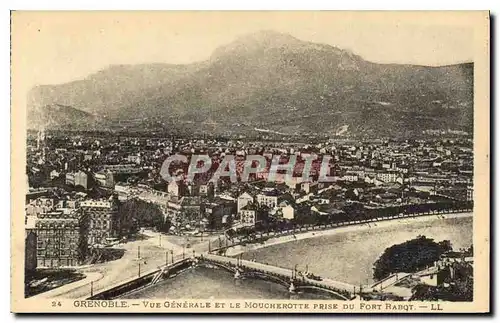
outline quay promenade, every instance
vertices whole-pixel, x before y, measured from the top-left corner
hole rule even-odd
[[[168,263],[181,261],[189,257],[191,266],[193,258],[199,261],[212,262],[218,261],[218,268],[229,270],[234,274],[238,265],[240,274],[244,278],[252,278],[268,280],[289,287],[293,276],[293,284],[296,291],[307,290],[327,291],[332,293],[345,294],[346,299],[363,292],[382,292],[402,279],[405,275],[401,272],[380,282],[363,286],[353,285],[323,277],[320,281],[301,276],[296,270],[282,267],[280,263],[274,266],[236,258],[221,256],[227,252],[231,256],[256,248],[260,248],[278,243],[305,238],[317,236],[336,232],[342,227],[349,228],[367,224],[351,222],[331,229],[327,226],[320,227],[311,233],[301,231],[283,232],[277,237],[273,236],[266,242],[253,245],[247,241],[245,246],[233,250],[238,244],[229,244],[227,239],[212,237],[195,248],[186,248],[185,255],[183,248],[173,248],[173,244],[162,243],[160,248],[155,236],[143,241],[132,242],[130,249],[123,258],[113,262],[114,266],[108,270],[104,271],[99,269],[108,264],[103,264],[86,268],[87,279],[63,286],[36,296],[36,298],[59,297],[77,299],[85,299],[117,287],[121,285],[127,285],[136,280],[140,279],[143,283],[136,285],[136,288],[148,288],[144,285],[159,282],[171,276],[176,272],[164,271],[161,275],[157,274],[165,269],[166,258],[168,258]],[[141,257],[147,257],[147,264],[141,259],[137,259],[133,251],[132,251],[138,242],[141,246]],[[423,216],[408,216],[403,214],[395,217],[394,221],[406,218],[419,218]],[[144,252],[142,247],[145,243],[152,246]],[[443,217],[447,215],[435,214],[430,216]],[[121,266],[120,272],[114,269]],[[283,240],[289,235],[291,239]],[[147,281],[144,276],[152,279]],[[294,266],[287,263],[288,267]],[[387,222],[382,220],[377,222]]]

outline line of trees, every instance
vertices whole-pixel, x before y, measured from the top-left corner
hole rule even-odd
[[[230,238],[235,237],[248,237],[257,236],[262,233],[273,232],[279,233],[284,231],[297,230],[304,227],[312,227],[330,225],[335,225],[358,221],[365,221],[393,217],[402,214],[422,214],[443,213],[456,210],[468,210],[472,209],[473,205],[472,201],[440,201],[440,202],[420,204],[403,205],[381,208],[367,208],[361,203],[354,203],[347,205],[337,212],[326,214],[322,214],[312,211],[310,205],[306,204],[296,206],[294,219],[286,219],[278,218],[267,215],[259,215],[260,220],[252,227],[238,228],[240,229],[226,231]]]
[[[171,224],[168,220],[164,221],[164,216],[162,211],[158,205],[137,199],[131,199],[119,204],[118,209],[118,215],[120,224],[119,228],[120,236],[128,236],[137,232],[140,227],[153,227],[160,231],[166,231],[170,228]]]

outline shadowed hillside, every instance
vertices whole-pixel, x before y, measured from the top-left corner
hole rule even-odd
[[[69,106],[92,114],[108,123],[130,120],[140,120],[135,125],[151,126],[152,119],[159,127],[172,128],[181,127],[185,130],[209,131],[213,133],[232,132],[252,132],[256,128],[290,134],[315,133],[336,134],[341,128],[343,134],[389,135],[409,134],[427,129],[449,129],[471,131],[473,122],[473,63],[439,67],[371,63],[350,52],[328,45],[305,42],[288,35],[270,31],[263,31],[242,37],[217,49],[207,61],[186,65],[151,64],[128,66],[112,66],[83,80],[57,85],[35,87],[29,94],[30,110],[36,107],[56,104]]]

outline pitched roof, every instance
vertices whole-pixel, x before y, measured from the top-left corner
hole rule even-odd
[[[253,195],[252,197],[249,193],[245,192],[241,194],[238,198],[252,198],[253,200]]]

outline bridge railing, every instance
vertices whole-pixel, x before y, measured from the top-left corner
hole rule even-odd
[[[200,258],[236,267],[237,265],[254,271],[262,272],[289,278],[294,278],[294,283],[315,286],[333,291],[350,299],[354,293],[355,287],[349,284],[328,279],[325,281],[319,281],[308,278],[304,276],[294,276],[294,270],[289,268],[281,267],[245,260],[215,255],[202,255]]]

